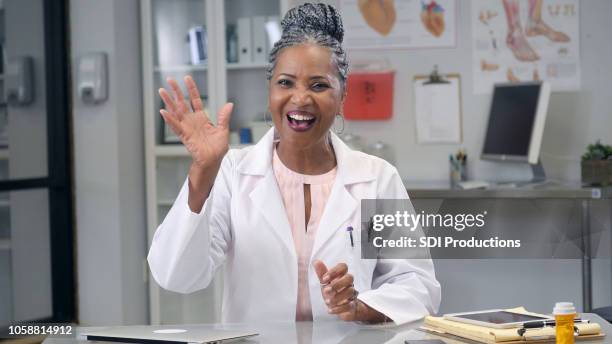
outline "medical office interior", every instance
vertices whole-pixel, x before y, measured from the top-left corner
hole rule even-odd
[[[193,76],[212,115],[227,101],[235,102],[230,139],[233,148],[242,148],[256,141],[269,127],[264,119],[267,99],[266,62],[266,22],[277,22],[288,9],[302,2],[291,0],[0,0],[0,41],[2,48],[0,123],[0,325],[39,319],[76,322],[85,325],[175,324],[220,321],[222,281],[220,272],[209,287],[188,296],[160,289],[151,276],[145,259],[155,230],[169,210],[188,171],[189,155],[162,122],[157,88],[165,86],[165,77]],[[379,93],[354,97],[353,110],[372,95],[379,103],[365,115],[356,111],[334,127],[349,146],[383,157],[397,167],[416,209],[437,212],[488,212],[487,225],[506,231],[525,227],[536,233],[554,228],[579,232],[589,225],[591,258],[585,259],[538,258],[434,259],[436,277],[443,288],[439,314],[523,306],[533,312],[550,313],[556,301],[571,301],[580,312],[612,306],[612,203],[605,185],[586,185],[582,158],[591,143],[612,144],[612,47],[610,42],[612,2],[607,0],[543,0],[543,18],[566,23],[571,42],[557,36],[553,49],[546,36],[526,38],[542,51],[513,58],[506,42],[507,17],[501,0],[412,1],[395,0],[394,23],[370,17],[357,1],[327,1],[340,7],[344,19],[351,69],[358,89],[363,76]],[[550,80],[551,90],[538,155],[549,183],[535,186],[507,185],[502,188],[506,198],[486,191],[502,181],[530,181],[535,170],[525,161],[505,161],[482,158],[496,82]],[[436,69],[447,82],[449,101],[431,105],[438,94],[428,92],[426,83]],[[394,39],[376,41],[355,26],[361,12],[372,31]],[[413,32],[393,36],[393,31],[417,27],[433,36],[429,42]],[[462,181],[486,182],[483,189],[467,190]],[[521,19],[526,26],[528,1],[519,0]],[[547,58],[567,61],[558,69],[546,68]],[[453,169],[459,154],[468,156],[458,175]],[[579,185],[566,194],[557,191],[565,184]],[[57,18],[63,18],[64,37],[52,36],[63,32]],[[252,47],[263,39],[263,53]],[[444,118],[431,119],[441,108]],[[443,15],[442,25],[430,16]],[[470,193],[482,192],[488,196],[469,197]],[[243,53],[243,43],[255,51]],[[546,190],[563,196],[546,197]],[[551,48],[562,57],[550,57]],[[403,13],[414,7],[419,13]]]

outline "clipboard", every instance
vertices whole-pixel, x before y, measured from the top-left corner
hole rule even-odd
[[[470,344],[481,344],[485,343],[485,342],[469,338],[461,337],[447,332],[443,330],[431,328],[427,326],[421,326],[415,330],[437,336],[451,339]],[[517,340],[501,342],[495,342],[495,344],[524,344],[528,343],[532,344],[543,343],[554,343],[556,338],[552,337],[550,338],[535,339],[525,340]],[[575,341],[583,341],[596,340],[600,339],[605,338],[605,334],[601,333],[597,334],[578,336],[575,337]]]
[[[462,117],[461,84],[460,75],[456,73],[442,75],[438,73],[437,65],[429,75],[416,75],[413,80],[414,94],[414,100],[416,124],[416,131],[417,143],[426,144],[434,144],[438,143],[454,144],[462,142]]]
[[[450,335],[481,343],[494,344],[546,343],[555,341],[555,327],[546,327],[530,329],[526,332],[520,333],[517,328],[503,329],[499,329],[472,324],[458,322],[442,317],[430,316],[426,316],[423,324],[420,329],[429,333],[444,337]],[[580,323],[575,325],[578,329],[578,336],[574,336],[575,340],[584,340],[599,339],[605,337],[605,333],[602,332],[601,325],[594,323]],[[542,317],[547,315],[527,311],[524,307],[521,306],[504,310],[511,312]]]
[[[439,74],[437,65],[434,65],[434,69],[433,70],[430,74],[429,76],[429,80],[423,83],[423,85],[445,84],[447,84],[451,83],[443,77],[443,76]]]

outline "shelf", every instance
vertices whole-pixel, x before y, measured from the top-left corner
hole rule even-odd
[[[155,66],[153,70],[157,73],[185,72],[202,71],[206,71],[208,67],[205,65],[173,65],[171,66]],[[267,67],[267,62],[260,62],[256,63],[226,63],[227,70],[234,70],[257,69],[262,69]]]
[[[159,157],[187,157],[190,155],[186,148],[181,144],[175,145],[159,145],[155,146],[155,155]]]
[[[157,73],[163,72],[167,73],[172,72],[180,72],[201,71],[206,71],[207,69],[207,65],[174,65],[170,66],[155,66],[153,70]]]
[[[0,148],[0,160],[8,159],[9,157],[9,149],[7,148]]]
[[[227,69],[230,70],[251,69],[257,69],[266,68],[267,66],[267,62],[263,62],[265,63],[227,63]]]
[[[10,250],[11,248],[11,243],[10,239],[0,239],[0,251],[5,250]]]
[[[157,202],[158,206],[165,206],[169,207],[173,205],[174,201],[174,199],[159,199]]]
[[[181,144],[175,145],[159,145],[155,146],[155,155],[158,157],[189,157],[190,155],[186,148]],[[249,146],[252,144],[232,144],[229,149],[241,149]]]

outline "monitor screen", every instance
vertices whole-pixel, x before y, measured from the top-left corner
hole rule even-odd
[[[542,84],[534,83],[513,85],[512,84],[496,85],[491,106],[487,131],[483,149],[483,155],[524,157],[524,161],[530,153],[530,145],[539,107]]]

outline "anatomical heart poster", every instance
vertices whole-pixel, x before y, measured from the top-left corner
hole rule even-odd
[[[345,31],[345,44],[349,49],[412,48],[456,47],[457,28],[456,1],[452,0],[341,0],[340,5]]]
[[[545,80],[550,82],[552,91],[572,91],[580,89],[579,0],[473,0],[471,4],[472,37],[473,55],[472,63],[474,94],[490,94],[495,83],[510,82],[524,82]]]

